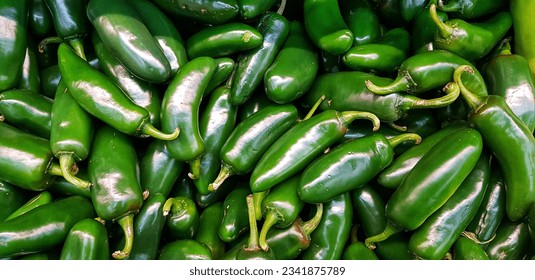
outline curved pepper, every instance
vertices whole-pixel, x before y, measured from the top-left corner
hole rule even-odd
[[[437,29],[436,25],[430,15],[429,8],[432,3],[436,5],[438,0],[430,0],[424,9],[420,10],[412,20],[411,39],[411,49],[413,53],[425,52],[431,50],[436,49],[433,43],[434,37]],[[437,10],[437,15],[440,20],[444,22],[448,20],[449,18],[447,13],[440,10]]]
[[[228,243],[235,240],[249,229],[249,224],[247,206],[247,201],[246,197],[252,192],[246,187],[239,187],[230,191],[230,192],[225,198],[223,202],[223,216],[221,224],[219,228],[219,236],[224,242]]]
[[[54,28],[59,39],[68,43],[73,48],[79,56],[85,59],[85,55],[83,43],[84,39],[88,32],[88,28],[86,22],[86,2],[83,0],[43,0],[48,8],[52,16]],[[52,38],[47,38],[42,43],[51,39]]]
[[[167,218],[165,223],[167,231],[173,239],[192,239],[196,234],[199,227],[199,214],[194,201],[190,198],[178,196],[179,197],[174,197],[168,198],[163,206],[163,216]]]
[[[330,151],[312,161],[304,170],[300,177],[299,183],[297,191],[302,200],[309,203],[324,203],[337,196],[357,188],[369,182],[383,169],[391,163],[394,157],[394,147],[405,141],[414,141],[418,144],[422,139],[419,135],[410,133],[404,134],[388,139],[380,133],[374,133],[372,135],[348,141],[332,148]]]
[[[18,83],[24,61],[28,39],[27,25],[28,19],[28,1],[12,0],[1,1],[0,8],[0,22],[3,27],[3,31],[0,37],[0,66],[0,92],[14,88]]]
[[[171,0],[150,0],[158,5],[161,9],[178,18],[186,18],[214,25],[221,24],[229,21],[237,16],[239,12],[239,8],[237,0],[177,0],[179,1]]]
[[[58,51],[59,65],[63,80],[72,96],[84,110],[116,129],[126,134],[137,136],[152,136],[159,139],[166,140],[171,140],[177,138],[180,130],[177,127],[172,134],[165,134],[154,127],[150,122],[150,113],[145,109],[135,104],[121,89],[102,73],[90,66],[91,65],[75,54],[73,50],[65,44],[60,44]]]
[[[88,171],[89,177],[92,184],[91,189],[91,196],[95,210],[99,217],[107,221],[117,222],[123,230],[125,238],[125,244],[122,250],[113,252],[112,257],[118,259],[123,259],[127,258],[131,251],[134,237],[133,226],[134,216],[142,206],[143,202],[143,197],[141,187],[139,184],[139,173],[137,155],[132,142],[128,136],[108,126],[102,126],[96,131],[93,142],[89,158]]]
[[[456,131],[445,137],[434,146],[432,150],[425,154],[406,177],[401,184],[390,197],[386,206],[385,212],[389,221],[382,233],[369,237],[364,241],[373,248],[373,243],[383,241],[393,234],[403,230],[410,231],[418,228],[453,195],[476,164],[482,152],[483,140],[477,129],[465,128]]]
[[[109,260],[109,243],[108,232],[105,226],[100,222],[94,219],[84,219],[73,225],[68,234],[61,250],[60,260]]]
[[[526,215],[531,205],[535,203],[535,157],[535,138],[527,126],[514,114],[506,103],[503,97],[496,95],[480,96],[464,86],[465,82],[461,75],[465,72],[471,72],[472,66],[461,66],[455,72],[454,78],[461,88],[461,94],[470,110],[469,121],[481,134],[487,146],[495,156],[501,168],[506,187],[506,213],[508,218],[513,221],[518,220]]]

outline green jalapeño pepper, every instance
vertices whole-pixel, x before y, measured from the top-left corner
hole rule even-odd
[[[189,198],[180,196],[168,198],[163,206],[163,216],[167,218],[165,223],[166,229],[172,239],[192,239],[196,235],[199,225],[199,213],[194,201]]]
[[[92,184],[75,176],[71,171],[76,162],[84,161],[89,156],[91,144],[93,139],[94,129],[93,119],[86,111],[82,109],[68,91],[64,82],[60,82],[52,107],[51,118],[52,121],[50,141],[51,149],[55,157],[59,159],[60,166],[65,179],[74,185],[80,188],[86,188]]]
[[[80,221],[73,225],[68,234],[61,250],[60,260],[109,260],[109,243],[108,232],[105,226],[99,221],[89,218]]]
[[[420,11],[425,7],[427,0],[401,0],[400,3],[401,14],[404,20],[408,22],[412,21],[413,19],[418,13]]]
[[[382,31],[377,13],[368,0],[342,0],[340,3],[340,7],[343,18],[353,35],[353,42],[352,46],[354,46],[371,43],[382,35]]]
[[[80,57],[85,58],[85,54],[83,44],[84,39],[88,32],[86,13],[86,1],[82,0],[44,0],[52,16],[54,28],[59,39],[68,43],[72,46]],[[50,39],[48,37],[45,41]]]
[[[507,104],[511,109],[526,125],[533,132],[535,128],[535,86],[527,60],[521,55],[511,53],[511,46],[507,40],[502,45],[498,54],[485,63],[482,69],[482,73],[490,93],[502,96],[505,100]]]
[[[479,18],[490,15],[499,11],[504,8],[505,4],[509,1],[503,0],[496,0],[492,1],[480,0],[448,0],[445,5],[443,1],[439,1],[439,5],[438,8],[444,12],[451,13],[453,18],[470,19],[474,19]]]
[[[237,106],[230,103],[229,98],[230,89],[226,86],[221,86],[214,91],[210,96],[207,104],[205,104],[202,115],[200,119],[200,133],[205,143],[205,148],[203,154],[195,160],[190,163],[190,173],[199,193],[203,195],[210,193],[209,186],[216,178],[219,172],[221,163],[220,154],[221,149],[227,139],[234,129],[237,115]]]
[[[489,257],[481,245],[473,240],[465,237],[461,235],[455,242],[452,248],[453,258],[455,260],[488,260]]]
[[[49,191],[42,191],[37,195],[33,197],[8,216],[4,221],[7,221],[17,217],[26,213],[42,205],[48,204],[49,203],[53,201],[53,198]]]
[[[255,48],[261,45],[263,40],[262,34],[255,28],[247,24],[238,22],[233,22],[204,28],[189,37],[186,43],[187,54],[190,59],[193,59],[202,56],[209,56],[214,58],[228,56],[237,53]]]
[[[206,88],[215,71],[216,67],[214,59],[207,57],[200,57],[190,61],[181,67],[165,91],[161,106],[161,115],[162,131],[167,132],[171,132],[175,130],[181,130],[180,135],[176,139],[166,142],[169,153],[178,160],[189,162],[195,160],[204,153],[205,145],[199,129],[199,110],[203,95]]]
[[[58,84],[61,79],[61,73],[57,64],[40,69],[40,94],[50,98],[54,98]]]
[[[24,189],[36,191],[40,191],[49,187],[57,176],[63,176],[60,166],[54,159],[53,153],[50,149],[50,144],[48,140],[33,135],[0,121],[0,152],[0,179]]]
[[[251,19],[259,16],[273,7],[278,1],[276,0],[237,0],[240,12],[240,16],[245,19]]]
[[[52,102],[51,100],[38,93],[30,91],[26,89],[13,89],[11,90],[7,90],[0,93],[0,113],[4,118],[5,122],[29,132],[35,135],[46,139],[50,139]]]
[[[403,230],[410,231],[418,228],[453,195],[476,164],[482,152],[483,141],[479,132],[475,129],[465,128],[452,133],[445,137],[423,156],[406,177],[401,184],[390,197],[385,208],[385,213],[389,221],[383,232],[364,240],[369,246],[373,247],[375,243],[387,239],[390,235]]]
[[[243,246],[241,250],[237,252],[236,257],[237,260],[270,260],[275,259],[274,251],[266,247],[262,248],[259,244],[258,239],[259,239],[257,225],[257,219],[255,215],[254,205],[253,200],[253,195],[249,194],[246,198],[248,212],[250,233],[248,239],[247,245]]]
[[[475,215],[482,201],[489,183],[490,169],[490,155],[483,151],[478,162],[459,187],[443,206],[432,215],[417,229],[412,234],[409,243],[409,248],[418,258],[438,260],[443,258]]]
[[[89,199],[79,196],[71,196],[39,207],[7,222],[0,223],[0,257],[7,257],[27,254],[44,251],[61,245],[64,241],[73,225],[82,220],[95,217],[95,212]]]
[[[325,203],[321,221],[316,229],[312,232],[310,245],[302,254],[302,260],[335,260],[341,258],[346,244],[349,239],[353,217],[353,210],[350,193],[346,192]]]
[[[465,87],[461,74],[465,72],[472,72],[472,66],[461,66],[455,72],[454,78],[461,88],[461,93],[470,110],[469,121],[482,135],[485,143],[495,156],[501,168],[506,187],[506,213],[508,218],[514,222],[526,215],[531,205],[535,203],[535,138],[527,126],[514,114],[505,101],[503,97],[496,95],[480,96]]]
[[[337,55],[344,53],[346,51],[352,46],[354,38],[353,34],[345,22],[342,16],[339,5],[337,0],[305,0],[303,9],[305,29],[311,40],[318,48],[332,54]]]
[[[326,149],[342,138],[347,130],[347,126],[356,119],[369,119],[373,124],[373,130],[377,130],[380,124],[379,120],[374,114],[360,111],[348,111],[340,112],[332,110],[328,110],[313,116],[298,123],[287,131],[270,146],[259,160],[251,174],[250,183],[251,189],[253,193],[265,191],[296,174],[303,169]]]
[[[178,127],[172,134],[167,134],[163,133],[154,127],[150,122],[150,113],[142,107],[137,105],[110,79],[74,53],[70,47],[62,43],[58,49],[59,66],[62,74],[62,78],[65,83],[67,88],[72,96],[82,108],[98,119],[99,119],[116,129],[126,134],[138,136],[145,136],[149,135],[159,139],[168,140],[175,139],[179,133]]]
[[[368,44],[365,44],[352,47],[344,53],[342,60],[343,62],[349,69],[369,72],[388,73],[394,72],[403,62],[406,58],[406,54],[401,50],[394,46],[376,43],[372,43]]]
[[[225,243],[220,239],[219,234],[219,228],[223,217],[223,213],[222,202],[218,201],[205,208],[201,213],[199,217],[199,226],[197,232],[195,236],[195,241],[199,242],[203,244],[208,247],[213,259],[219,259],[223,256],[225,247]]]
[[[270,12],[265,14],[260,18],[256,28],[263,37],[261,45],[242,54],[238,59],[231,86],[230,100],[235,105],[240,105],[246,102],[251,96],[263,80],[265,73],[275,59],[278,53],[282,47],[289,33],[289,21],[283,16],[273,12]]]
[[[422,52],[435,49],[436,48],[433,43],[435,33],[437,29],[436,25],[431,17],[429,10],[431,3],[436,5],[438,0],[430,0],[424,9],[420,10],[417,15],[413,18],[412,22],[411,37],[411,50],[415,53]],[[442,11],[438,10],[437,15],[441,21],[445,22],[449,19],[448,14]]]
[[[16,87],[19,80],[26,51],[28,38],[27,26],[28,12],[28,1],[12,0],[5,0],[0,5],[0,22],[3,30],[0,36],[0,64],[0,92]]]
[[[357,237],[357,225],[353,225],[350,236],[351,243],[345,247],[342,257],[343,260],[378,260],[378,257],[375,252],[366,246],[364,242],[360,242]]]
[[[119,0],[111,2],[104,0],[92,0],[86,5],[87,16],[95,30],[109,50],[135,75],[142,79],[152,83],[162,83],[168,80],[171,74],[171,67],[162,49],[153,35],[145,24],[142,18],[137,12],[134,6],[126,0]]]
[[[287,104],[283,105],[274,105],[268,106],[258,111],[239,123],[222,146],[220,154],[221,161],[221,165],[219,174],[212,184],[209,185],[209,191],[217,190],[222,183],[230,176],[237,174],[245,174],[251,172],[260,158],[264,153],[274,142],[297,122],[299,116],[297,109],[293,104]]]
[[[437,48],[447,50],[460,56],[470,61],[478,60],[492,51],[492,50],[512,26],[512,15],[507,11],[498,12],[486,21],[472,24],[460,19],[452,19],[446,22],[442,22],[436,13],[436,5],[432,4],[429,11],[434,21],[437,26],[437,30],[435,34],[434,43]]]
[[[495,237],[488,245],[485,250],[488,255],[490,260],[520,260],[524,259],[529,250],[530,242],[529,229],[527,223],[518,221],[514,222],[504,219],[498,228]]]
[[[165,11],[178,18],[186,18],[209,24],[218,25],[229,21],[237,16],[239,12],[239,8],[237,0],[181,0],[177,1],[173,0],[150,0],[159,6],[161,10]]]
[[[34,35],[38,37],[44,37],[48,35],[53,32],[54,26],[53,28],[53,23],[52,16],[46,5],[44,0],[31,0],[28,22],[30,31]]]
[[[304,201],[310,203],[324,203],[337,196],[357,188],[371,181],[378,173],[392,162],[394,155],[394,148],[401,143],[405,141],[414,141],[418,143],[422,140],[418,134],[408,133],[404,134],[388,139],[382,134],[375,133],[371,135],[345,142],[335,147],[325,154],[317,158],[309,164],[304,170],[300,178],[298,189],[299,197]]]
[[[251,193],[248,187],[239,187],[230,191],[230,192],[225,198],[223,202],[223,216],[221,224],[219,228],[219,236],[221,240],[227,243],[231,242],[235,240],[249,229],[249,224],[247,204],[247,196]]]
[[[22,189],[4,181],[0,179],[0,196],[3,198],[0,201],[0,222],[2,222],[13,213],[25,204],[28,200],[26,192]]]
[[[266,94],[268,98],[277,103],[282,104],[291,102],[297,99],[305,93],[311,86],[319,69],[319,58],[316,50],[308,38],[301,22],[294,21],[290,23],[290,29],[288,37],[273,63],[267,70],[264,76],[264,85]]]
[[[457,55],[445,50],[434,50],[413,55],[407,58],[400,66],[398,70],[398,74],[394,81],[388,85],[375,85],[373,81],[366,82],[366,87],[372,92],[378,94],[387,94],[402,91],[417,95],[427,92],[433,89],[442,87],[452,80],[453,74],[456,68],[462,65],[472,65],[467,60]],[[475,74],[466,78],[470,89],[482,95],[487,95],[487,90],[483,78],[479,72],[475,69]]]
[[[535,11],[535,2],[528,0],[511,0],[509,7],[513,18],[514,40],[514,49],[517,54],[523,56],[528,61],[531,71],[532,76],[535,80],[535,48],[532,47],[535,40],[535,33],[532,32],[532,28],[534,20],[533,16],[533,11]]]
[[[305,204],[298,195],[299,180],[299,176],[294,176],[272,188],[266,196],[261,200],[261,207],[264,220],[260,234],[259,240],[259,244],[262,249],[266,250],[268,246],[266,239],[269,231],[272,227],[283,228],[289,227],[297,218]]]
[[[125,238],[125,242],[124,249],[113,252],[112,257],[118,259],[124,259],[128,257],[132,248],[134,237],[134,228],[133,226],[134,216],[139,210],[143,203],[143,197],[141,187],[139,183],[139,172],[137,156],[131,139],[126,135],[108,126],[103,126],[96,131],[89,158],[88,171],[89,177],[92,184],[91,189],[91,197],[97,214],[101,218],[107,221],[117,222],[123,230]]]
[[[160,260],[212,260],[212,255],[209,248],[205,245],[198,241],[189,239],[184,239],[166,243],[160,250],[157,259]]]
[[[36,93],[40,93],[40,83],[39,64],[37,58],[36,52],[33,47],[33,42],[29,42],[26,51],[21,73],[18,84],[17,84],[16,88],[27,89],[31,91]]]

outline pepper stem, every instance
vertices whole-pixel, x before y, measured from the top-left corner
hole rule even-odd
[[[313,116],[317,109],[325,99],[326,98],[325,95],[322,95],[311,108],[307,114],[303,119],[302,121],[306,120]]]
[[[164,133],[161,131],[157,129],[150,123],[146,123],[141,129],[141,133],[147,135],[151,136],[157,139],[164,140],[172,140],[176,139],[179,135],[181,130],[177,127],[173,133],[169,134]]]
[[[38,45],[38,51],[43,54],[45,45],[52,43],[62,43],[65,41],[59,37],[55,36],[56,37],[49,37],[42,40]]]
[[[266,191],[254,193],[252,195],[254,198],[254,205],[255,215],[258,221],[262,219],[262,209],[261,205],[262,201],[267,194],[268,194],[268,190],[266,190]]]
[[[218,175],[214,181],[208,185],[208,190],[212,192],[217,190],[226,179],[230,176],[234,175],[235,173],[231,167],[227,164],[224,162],[222,162],[220,171]]]
[[[246,197],[248,213],[250,229],[250,233],[248,243],[246,248],[244,248],[248,251],[259,251],[258,238],[257,218],[256,216],[254,206],[254,199],[252,194],[251,194]]]
[[[52,162],[50,166],[48,168],[48,174],[55,176],[63,176],[63,172],[58,162]]]
[[[447,106],[453,103],[459,97],[460,93],[460,87],[454,82],[450,82],[442,89],[446,94],[443,96],[431,99],[422,99],[411,95],[407,95],[403,96],[402,101],[405,105],[401,108],[406,111],[412,109],[428,109],[439,108]]]
[[[188,173],[188,177],[193,180],[198,179],[200,175],[201,158],[199,157],[197,157],[197,158],[189,162],[190,168],[190,172]]]
[[[418,134],[412,133],[403,133],[405,134],[398,135],[388,139],[388,141],[392,147],[395,147],[400,144],[406,141],[414,141],[416,145],[417,144],[421,144],[420,143],[422,139]]]
[[[477,111],[484,103],[484,97],[479,96],[475,94],[466,88],[463,83],[462,78],[462,73],[467,72],[473,74],[474,72],[473,68],[468,65],[462,65],[455,69],[454,73],[453,78],[455,82],[459,87],[461,93],[469,108],[473,111]]]
[[[385,229],[380,233],[376,235],[369,237],[365,239],[365,245],[369,248],[373,250],[376,246],[375,243],[383,241],[387,239],[392,235],[396,233],[401,231],[402,229],[393,224],[390,220],[388,222]]]
[[[343,126],[346,127],[352,122],[357,119],[367,119],[371,121],[372,121],[373,127],[372,131],[377,131],[380,127],[380,121],[378,117],[374,114],[369,112],[359,111],[345,111],[340,113],[340,119]]]
[[[438,15],[436,10],[436,6],[435,4],[431,4],[429,8],[430,16],[433,21],[437,27],[438,35],[443,38],[447,38],[451,36],[453,33],[453,28],[443,22],[442,21]]]
[[[125,237],[125,243],[123,248],[124,249],[113,252],[112,257],[116,259],[127,259],[132,249],[134,238],[133,225],[134,213],[130,213],[126,215],[122,217],[117,221],[123,230]]]
[[[310,235],[317,227],[321,221],[323,214],[323,204],[321,203],[317,203],[316,206],[316,212],[314,216],[309,220],[307,221],[302,224],[303,232],[308,235]]]
[[[478,244],[484,245],[489,243],[495,238],[496,234],[493,235],[490,239],[486,241],[482,241],[478,239],[476,234],[473,232],[463,231],[461,234],[461,236],[465,237],[477,243]]]
[[[82,59],[87,60],[84,49],[83,44],[83,39],[79,38],[75,38],[75,39],[68,40],[70,45],[74,50]]]
[[[85,180],[83,180],[75,176],[72,171],[75,164],[75,161],[72,153],[62,153],[59,157],[59,162],[62,173],[62,176],[69,182],[78,188],[83,189],[89,188],[91,185],[91,183]]]
[[[285,9],[286,4],[286,0],[282,0],[280,5],[277,11],[277,14],[282,15]]]
[[[180,212],[183,212],[186,208],[187,206],[182,198],[183,197],[170,197],[172,198],[168,198],[164,204],[162,211],[163,215],[164,216],[168,216],[171,211],[174,215]]]
[[[444,5],[443,0],[440,0],[439,3],[439,8],[441,11],[449,13],[454,12],[462,12],[462,6],[460,2],[455,0],[449,1],[445,4]]]
[[[371,80],[366,80],[365,84],[368,90],[375,94],[384,95],[393,93],[401,91],[404,92],[408,92],[412,86],[413,82],[406,74],[400,72],[394,81],[388,85],[382,86],[375,85]]]
[[[268,211],[264,220],[260,234],[259,239],[259,244],[261,248],[265,251],[269,249],[266,241],[268,232],[271,227],[279,222],[279,219],[280,215],[279,215],[274,211]]]

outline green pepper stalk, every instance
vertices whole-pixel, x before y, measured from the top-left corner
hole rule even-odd
[[[262,248],[259,246],[258,237],[257,219],[255,216],[253,201],[253,195],[251,194],[246,197],[247,205],[249,220],[249,225],[250,233],[247,245],[242,248],[236,255],[236,259],[241,260],[270,260],[275,258],[273,251],[268,248]]]
[[[471,112],[468,119],[471,124],[480,132],[484,139],[486,144],[495,156],[501,168],[506,187],[506,213],[508,218],[513,221],[517,221],[527,214],[531,205],[535,203],[535,156],[535,138],[528,127],[515,115],[502,97],[497,95],[491,95],[484,97],[478,95],[465,87],[462,74],[466,72],[472,73],[473,67],[466,65],[455,69],[454,79],[459,85],[463,97]]]
[[[168,198],[163,206],[163,216],[166,217],[166,228],[171,237],[175,239],[190,239],[194,237],[199,227],[199,214],[194,201],[186,197],[179,196]]]

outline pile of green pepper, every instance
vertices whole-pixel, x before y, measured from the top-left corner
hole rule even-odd
[[[535,259],[535,64],[534,1],[522,0],[268,0],[2,0],[0,8],[0,259],[137,260],[211,260],[278,260]]]

